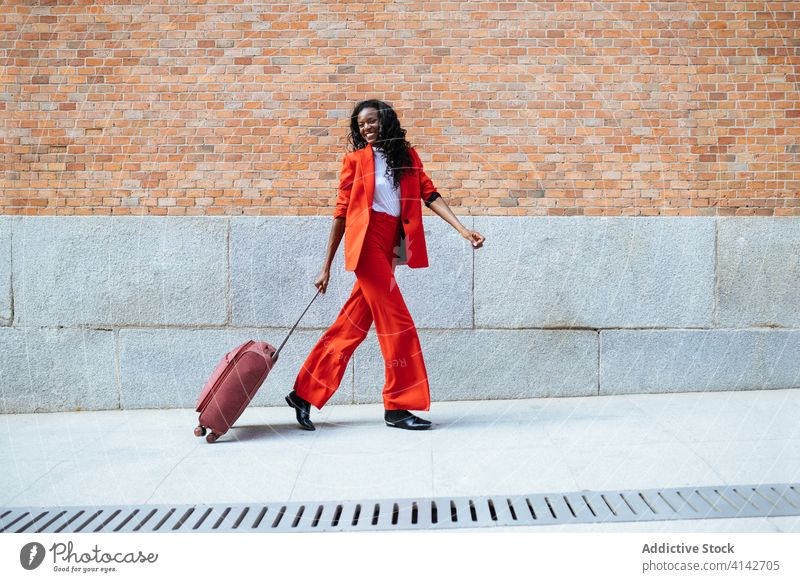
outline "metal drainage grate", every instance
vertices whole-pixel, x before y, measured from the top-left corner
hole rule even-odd
[[[176,505],[9,508],[0,508],[0,533],[96,533],[131,532],[162,533],[360,531],[398,530],[617,522],[749,517],[800,516],[800,484],[760,484],[751,485],[636,490],[594,491],[527,495],[435,498],[330,502],[304,502],[236,505]]]

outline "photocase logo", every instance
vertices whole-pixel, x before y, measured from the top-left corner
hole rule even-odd
[[[42,544],[35,542],[30,542],[23,546],[20,552],[20,562],[23,568],[27,570],[33,570],[40,566],[45,557],[45,549]]]

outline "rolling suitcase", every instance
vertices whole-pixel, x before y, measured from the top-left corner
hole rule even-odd
[[[218,364],[203,389],[197,402],[196,411],[200,413],[198,426],[194,429],[194,434],[199,437],[206,436],[207,443],[212,443],[228,431],[238,419],[249,404],[277,361],[279,353],[305,313],[319,294],[319,289],[277,350],[268,342],[249,340],[227,353]]]

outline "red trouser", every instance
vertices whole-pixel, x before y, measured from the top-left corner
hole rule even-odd
[[[399,246],[401,230],[400,218],[372,209],[365,238],[355,273],[357,280],[348,299],[334,322],[316,344],[308,356],[294,383],[294,389],[298,395],[320,409],[339,387],[349,360],[354,351],[365,338],[374,320],[377,335],[386,368],[385,383],[383,390],[384,408],[388,410],[430,410],[430,400],[428,379],[417,331],[394,276],[395,262],[395,248]]]

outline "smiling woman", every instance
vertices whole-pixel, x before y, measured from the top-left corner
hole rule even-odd
[[[377,110],[373,108],[365,108],[359,114],[357,120],[359,129],[369,144],[376,141],[380,127],[379,118]]]
[[[413,161],[410,153],[411,145],[405,140],[406,132],[402,127],[394,111],[389,105],[377,100],[366,100],[357,105],[351,117],[351,123],[349,141],[354,150],[360,150],[369,144],[384,154],[387,161],[386,176],[391,179],[396,188],[400,188],[400,181],[405,173],[413,167]]]
[[[316,430],[310,419],[310,404],[321,409],[339,387],[350,357],[363,340],[374,322],[385,365],[385,383],[383,391],[386,424],[393,427],[416,430],[430,428],[431,422],[413,415],[409,410],[430,410],[430,394],[427,373],[416,328],[394,276],[396,265],[405,264],[411,268],[427,268],[428,262],[422,218],[421,200],[471,242],[474,248],[480,248],[485,238],[477,232],[466,229],[448,207],[425,172],[419,154],[405,139],[406,134],[391,106],[379,100],[366,100],[356,105],[351,115],[348,139],[354,150],[344,156],[339,178],[339,188],[324,267],[314,284],[323,294],[327,288],[332,261],[347,226],[345,238],[345,269],[355,271],[356,282],[349,297],[335,321],[319,340],[305,361],[286,400],[295,410],[298,423],[306,430]]]

